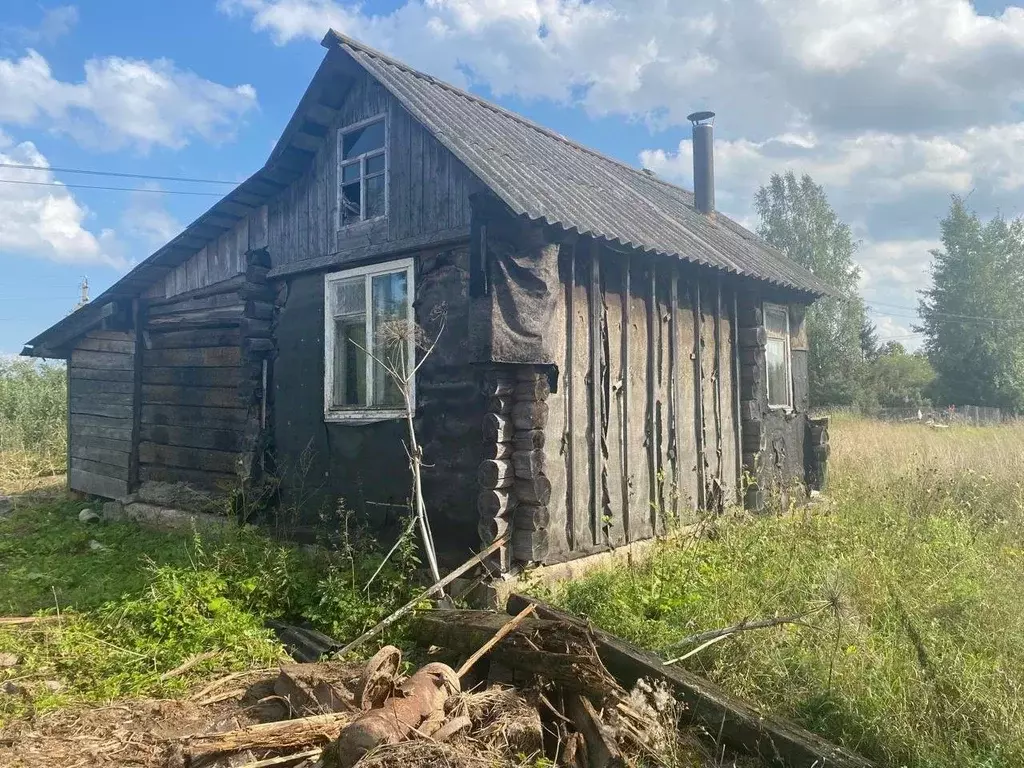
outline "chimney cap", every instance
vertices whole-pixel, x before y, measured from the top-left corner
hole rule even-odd
[[[697,125],[702,123],[705,121],[713,120],[715,113],[711,111],[698,111],[692,113],[687,116],[687,119],[690,120],[693,125]]]

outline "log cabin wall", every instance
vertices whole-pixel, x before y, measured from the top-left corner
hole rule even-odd
[[[234,277],[168,298],[148,300],[139,320],[143,329],[139,407],[138,481],[185,482],[202,489],[230,491],[252,478],[259,462],[266,404],[263,399],[264,360],[274,348],[270,338],[274,296],[265,278],[269,270],[265,250],[243,254],[245,269]]]
[[[68,427],[69,485],[72,490],[113,498],[122,496],[128,493],[133,439],[133,394],[135,387],[135,333],[129,332],[95,330],[80,338],[70,355],[68,366],[69,423]]]

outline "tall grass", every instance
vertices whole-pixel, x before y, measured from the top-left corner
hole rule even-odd
[[[792,626],[748,632],[700,651],[684,663],[771,712],[787,716],[888,766],[1024,765],[1024,519],[1024,426],[934,429],[928,427],[842,419],[833,430],[832,484],[826,501],[813,508],[750,520],[735,516],[714,521],[709,539],[664,544],[650,561],[630,569],[606,570],[565,586],[555,598],[571,610],[590,616],[596,623],[654,649],[677,654],[693,647],[675,647],[682,637],[701,630],[732,625],[746,618],[815,611],[807,620],[813,627]]]
[[[66,410],[67,404],[66,369],[63,364],[42,363],[21,359],[0,359],[0,487],[35,477],[57,474],[66,470]]]

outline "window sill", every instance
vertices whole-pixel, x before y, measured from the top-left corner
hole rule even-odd
[[[768,405],[769,411],[775,412],[779,412],[789,414],[793,412],[794,408],[788,405]]]
[[[326,423],[337,423],[353,425],[364,425],[407,418],[407,413],[406,409],[368,409],[364,410],[338,411],[329,411],[325,413],[324,418]]]
[[[366,229],[371,229],[379,225],[387,219],[387,213],[383,215],[338,226],[337,231],[339,235],[348,235],[359,232]]]

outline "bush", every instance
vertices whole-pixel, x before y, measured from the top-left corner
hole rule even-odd
[[[0,359],[0,480],[9,481],[60,473],[66,470],[67,433],[66,428],[67,386],[66,369],[63,364],[43,363],[22,359]]]

